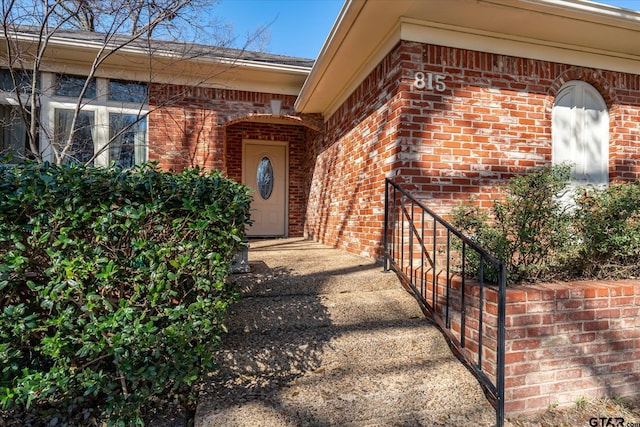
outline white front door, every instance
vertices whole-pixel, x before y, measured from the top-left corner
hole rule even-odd
[[[287,143],[275,143],[271,141],[245,141],[243,147],[243,183],[252,189],[253,200],[251,214],[252,225],[247,231],[247,236],[287,236],[287,230],[287,150]]]

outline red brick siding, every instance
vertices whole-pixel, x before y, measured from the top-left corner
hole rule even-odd
[[[188,167],[200,166],[209,170],[224,169],[224,159],[222,149],[222,145],[210,142],[221,140],[222,128],[217,125],[217,112],[192,106],[167,106],[149,115],[148,123],[149,143],[148,156],[150,161],[157,161],[161,168],[178,172]]]
[[[489,206],[500,194],[500,184],[509,178],[551,162],[551,115],[554,97],[563,84],[571,80],[584,80],[598,89],[609,106],[610,126],[610,179],[632,180],[640,177],[640,130],[637,125],[640,114],[640,76],[419,43],[400,42],[326,122],[326,136],[312,148],[317,157],[312,177],[305,232],[310,236],[325,243],[371,257],[380,257],[383,216],[382,212],[385,176],[401,181],[439,213],[446,213],[462,200],[474,198],[480,205]],[[416,71],[443,75],[447,88],[442,92],[412,89]]]
[[[201,166],[210,169],[226,170],[224,142],[225,125],[229,122],[256,114],[271,114],[270,99],[282,99],[282,114],[292,114],[295,96],[275,95],[273,94],[188,86],[151,84],[149,90],[151,112],[148,119],[149,147],[149,161],[158,161],[162,168],[180,171],[187,167]]]
[[[610,175],[612,179],[634,179],[640,176],[640,135],[635,126],[629,128],[629,118],[620,113],[622,98],[629,103],[624,108],[640,115],[640,76],[577,67],[521,58],[411,43],[422,48],[405,67],[405,80],[412,82],[415,71],[430,72],[444,76],[448,88],[443,92],[412,90],[407,93],[412,105],[406,122],[413,124],[401,145],[405,157],[400,157],[395,173],[416,185],[416,190],[446,212],[448,207],[472,195],[488,207],[497,196],[497,185],[510,177],[551,162],[551,114],[554,96],[565,83],[571,80],[584,80],[598,89],[609,106],[610,122]]]
[[[306,235],[322,242],[373,258],[380,254],[381,225],[383,221],[384,178],[391,170],[390,161],[395,154],[393,146],[400,126],[399,101],[397,87],[401,73],[400,65],[401,51],[397,48],[386,58],[345,103],[326,123],[327,134],[324,139],[316,139],[310,151],[314,157],[305,230]]]

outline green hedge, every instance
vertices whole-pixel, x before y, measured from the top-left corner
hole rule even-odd
[[[32,411],[74,425],[92,417],[112,425],[141,425],[141,408],[155,396],[170,398],[187,393],[201,373],[214,367],[213,353],[220,340],[228,306],[238,295],[225,282],[233,256],[243,246],[245,225],[249,222],[250,197],[247,188],[216,173],[204,173],[196,168],[175,175],[147,165],[131,171],[50,165],[27,164],[3,169],[0,184],[0,401],[3,410]]]
[[[575,233],[581,243],[577,266],[583,274],[590,277],[605,278],[640,278],[640,180],[635,182],[615,183],[604,189],[590,189],[577,197],[577,208],[574,215],[575,221]]]

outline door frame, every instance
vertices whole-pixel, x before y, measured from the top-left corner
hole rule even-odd
[[[285,188],[284,201],[284,235],[280,237],[289,237],[289,150],[289,142],[285,141],[278,141],[254,139],[248,139],[242,138],[242,153],[241,170],[242,182],[245,186],[246,149],[247,145],[275,146],[284,147],[285,151],[284,160],[285,164],[284,169],[284,184]],[[254,237],[261,237],[257,235]],[[269,237],[265,235],[264,237]]]

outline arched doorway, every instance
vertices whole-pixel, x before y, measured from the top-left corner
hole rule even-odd
[[[308,148],[312,139],[321,137],[321,127],[296,116],[276,116],[264,114],[254,114],[229,121],[225,126],[225,169],[229,177],[250,187],[254,198],[251,212],[253,225],[246,230],[249,237],[295,237],[304,235],[304,221],[308,192],[305,187],[313,167],[313,162],[308,162],[309,157]]]

